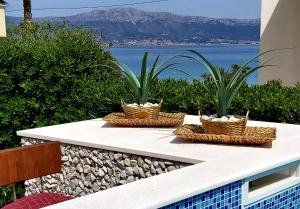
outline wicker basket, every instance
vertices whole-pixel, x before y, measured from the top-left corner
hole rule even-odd
[[[201,117],[201,114],[200,117],[200,121],[202,124],[202,125],[204,132],[208,134],[223,135],[235,136],[244,135],[248,118],[249,112],[247,112],[246,116],[236,116],[234,117],[241,119],[238,121],[224,121],[226,122],[216,121],[206,120]]]
[[[178,137],[191,141],[203,143],[220,143],[229,144],[252,145],[261,145],[269,143],[276,139],[276,128],[266,127],[246,127],[244,135],[236,135],[232,136],[226,135],[206,134],[204,131],[202,126],[189,124],[191,125],[184,125],[178,128],[173,133]]]
[[[122,101],[122,106],[125,116],[126,119],[146,119],[144,118],[151,119],[158,119],[161,108],[162,101],[157,105],[159,106],[147,107],[137,107],[139,108],[133,107],[129,107],[128,104]]]
[[[185,115],[184,113],[166,113],[160,112],[159,115],[158,119],[151,119],[147,118],[143,119],[126,119],[124,114],[122,113],[112,113],[103,118],[108,124],[116,126],[125,127],[166,127],[179,126],[183,124]]]

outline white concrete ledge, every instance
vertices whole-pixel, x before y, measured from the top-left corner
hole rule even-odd
[[[123,128],[107,126],[105,121],[101,119],[90,120],[65,124],[33,129],[18,131],[16,135],[27,137],[53,141],[57,140],[63,143],[90,147],[135,154],[184,162],[193,164],[205,161],[210,161],[227,156],[241,154],[249,150],[265,150],[264,148],[260,148],[240,146],[232,146],[216,144],[203,144],[184,141],[175,137],[173,133],[174,128]],[[255,126],[277,127],[278,131],[278,140],[274,143],[275,147],[281,139],[285,139],[289,135],[289,139],[292,137],[300,136],[300,132],[295,132],[299,127],[295,125],[268,123],[250,121],[248,125]],[[198,116],[187,116],[184,123],[191,124],[200,124]]]
[[[46,140],[56,140],[66,143],[123,152],[154,157],[169,159],[196,164],[192,166],[128,184],[62,203],[52,206],[46,208],[51,209],[82,209],[103,208],[108,209],[157,208],[227,184],[235,181],[243,179],[295,161],[300,160],[300,126],[287,124],[269,123],[250,121],[248,125],[253,126],[277,127],[277,138],[273,143],[272,148],[268,147],[231,146],[221,145],[205,144],[186,142],[176,138],[171,132],[175,129],[131,128],[115,128],[106,126],[104,121],[100,119],[92,120],[60,125],[22,131],[17,132],[19,136],[43,139]],[[184,123],[199,123],[198,117],[192,116],[187,116]]]

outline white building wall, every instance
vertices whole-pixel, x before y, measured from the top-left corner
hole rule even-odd
[[[5,37],[6,35],[6,29],[5,16],[5,12],[4,8],[5,8],[4,6],[0,5],[0,37]]]
[[[286,85],[292,85],[299,81],[300,81],[300,0],[262,0],[261,31],[261,52],[271,49],[294,48],[290,50],[281,50],[275,53],[269,54],[261,59],[262,62],[272,59],[270,63],[277,66],[261,70],[259,78],[261,83],[265,83],[267,80],[274,79],[281,79]]]

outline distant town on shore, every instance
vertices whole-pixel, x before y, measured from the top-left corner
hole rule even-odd
[[[50,17],[34,18],[34,21],[39,23],[49,21],[58,24],[66,21],[73,26],[80,26],[94,30],[97,34],[115,45],[130,46],[150,46],[154,45],[158,46],[183,45],[216,44],[230,45],[234,44],[255,45],[259,44],[260,34],[260,19],[246,19],[214,18],[198,16],[185,16],[164,12],[148,12],[131,8],[115,8],[106,10],[96,10],[71,16],[61,17]],[[9,25],[13,25],[21,22],[23,18],[8,16],[7,19]]]

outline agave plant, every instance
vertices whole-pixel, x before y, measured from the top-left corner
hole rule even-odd
[[[134,71],[124,64],[120,63],[117,63],[117,64],[121,70],[122,73],[128,81],[134,92],[136,97],[136,101],[139,105],[141,104],[145,104],[148,100],[148,96],[151,89],[155,81],[161,73],[167,70],[172,70],[180,72],[189,75],[189,74],[175,67],[177,63],[170,63],[170,61],[179,56],[176,56],[172,57],[163,61],[164,62],[159,62],[159,60],[160,56],[157,56],[154,61],[150,68],[148,70],[148,52],[145,52],[143,58],[140,71],[140,77],[136,77],[138,76],[133,72]]]
[[[195,56],[182,56],[188,58],[189,58],[203,65],[207,69],[212,78],[214,84],[216,88],[216,93],[213,99],[214,99],[215,106],[217,113],[218,117],[226,116],[233,100],[238,92],[243,83],[247,80],[248,77],[259,69],[267,67],[272,66],[265,63],[254,68],[248,68],[248,65],[258,58],[265,54],[276,50],[270,50],[259,54],[254,57],[248,61],[236,70],[228,82],[228,79],[223,78],[223,74],[221,73],[220,68],[216,67],[211,63],[200,53],[194,50],[187,50]]]

